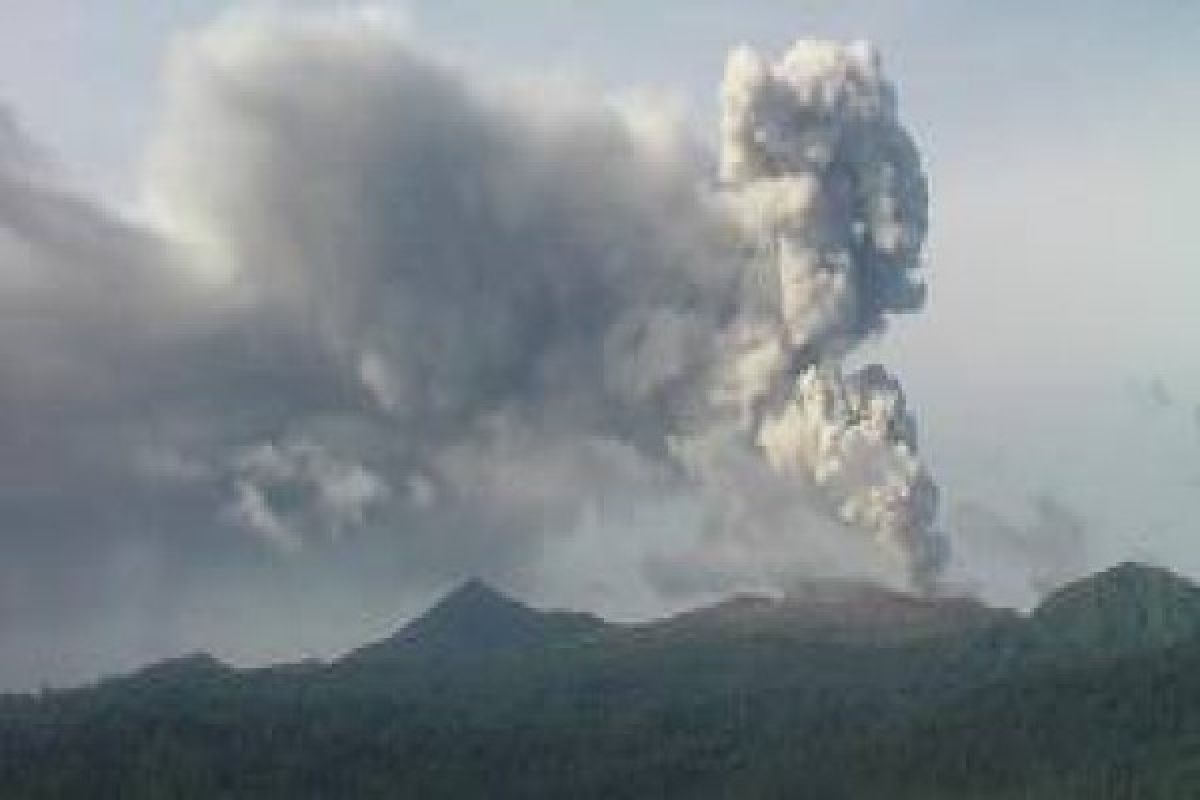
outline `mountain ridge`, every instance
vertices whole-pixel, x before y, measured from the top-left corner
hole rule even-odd
[[[984,608],[960,598],[917,598],[855,587],[822,593],[818,604],[790,598],[736,598],[645,626],[615,626],[588,615],[536,610],[477,581],[460,586],[392,635],[333,662],[236,670],[204,655],[175,659],[91,688],[0,698],[0,784],[6,799],[120,797],[135,800],[229,798],[428,797],[629,800],[653,797],[717,800],[803,796],[832,800],[885,796],[913,800],[958,797],[1103,800],[1197,796],[1200,781],[1200,635],[1188,637],[1197,589],[1189,580],[1141,565],[1123,565],[1065,586],[1029,617]],[[848,604],[854,636],[830,633],[828,616]],[[1167,619],[1170,636],[1144,635],[1143,619]],[[914,635],[878,635],[895,623]]]
[[[1159,648],[1200,637],[1200,586],[1165,568],[1124,561],[1059,587],[1027,614],[960,596],[922,596],[856,582],[816,581],[781,596],[743,594],[642,623],[616,624],[589,612],[534,608],[474,576],[460,583],[390,635],[358,647],[329,662],[310,660],[250,669],[298,670],[307,673],[321,665],[374,664],[420,660],[470,660],[588,642],[606,644],[630,637],[730,635],[737,636],[771,635],[803,641],[824,641],[850,645],[896,644],[1015,625],[1028,630],[1026,647],[1051,648],[1060,656],[1104,655],[1121,656],[1142,649]],[[238,669],[203,651],[154,662],[131,672],[105,680],[164,681],[178,677],[207,676]]]

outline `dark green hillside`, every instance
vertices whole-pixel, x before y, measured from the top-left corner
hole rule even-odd
[[[235,670],[203,655],[177,659],[90,688],[0,699],[0,796],[7,798],[831,798],[1123,798],[1200,796],[1200,640],[1190,635],[1198,616],[1195,586],[1161,570],[1125,565],[1064,588],[1028,619],[961,600],[918,599],[862,587],[827,587],[783,600],[742,598],[645,626],[612,626],[588,615],[536,611],[473,581],[390,638],[331,664],[310,663],[259,670]]]
[[[1130,652],[1167,647],[1200,636],[1200,587],[1164,569],[1129,563],[1124,563],[1066,586],[1051,594],[1034,613],[1032,620],[1047,646],[1053,646],[1076,657],[1113,658]]]

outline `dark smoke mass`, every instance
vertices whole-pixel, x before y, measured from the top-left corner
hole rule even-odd
[[[252,22],[231,19],[178,43],[169,60],[161,125],[146,158],[144,210],[135,222],[62,187],[12,119],[0,125],[0,289],[6,305],[0,352],[4,488],[0,503],[9,530],[0,623],[43,673],[69,677],[94,638],[130,660],[198,645],[244,659],[354,644],[368,624],[345,608],[363,606],[386,619],[405,590],[419,595],[469,573],[516,588],[569,596],[577,571],[606,573],[663,601],[701,591],[780,586],[802,575],[854,575],[924,591],[935,588],[948,548],[936,526],[937,487],[917,456],[916,424],[898,380],[879,365],[850,369],[845,361],[866,338],[884,332],[888,315],[920,310],[925,290],[915,278],[927,225],[927,186],[915,145],[898,119],[896,95],[870,45],[799,41],[775,62],[743,48],[730,54],[721,88],[720,152],[710,156],[682,129],[600,101],[462,74],[380,27],[353,21]],[[343,635],[289,643],[272,608]],[[38,648],[41,630],[78,643],[70,656]],[[653,508],[662,525],[628,526],[627,508]],[[337,583],[345,601],[331,604],[320,587]],[[583,562],[558,563],[566,541]]]

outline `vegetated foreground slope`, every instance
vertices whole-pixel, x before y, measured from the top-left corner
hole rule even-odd
[[[783,601],[743,597],[646,626],[612,626],[590,615],[534,611],[478,582],[469,583],[389,639],[332,662],[237,671],[203,655],[174,660],[86,689],[0,699],[0,793],[3,797],[238,798],[759,798],[1127,798],[1200,796],[1200,589],[1167,572],[1125,564],[1060,590],[1027,619],[962,600],[923,600],[860,587],[834,586]]]

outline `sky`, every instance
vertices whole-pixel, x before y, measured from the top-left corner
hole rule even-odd
[[[1200,177],[1200,7],[1186,0],[979,4],[952,2],[626,2],[449,0],[397,3],[130,2],[101,14],[85,0],[9,0],[0,7],[0,249],[6,345],[0,346],[0,501],[6,557],[0,575],[0,687],[71,683],[178,652],[205,648],[241,664],[334,653],[389,630],[455,581],[477,573],[533,600],[631,618],[661,613],[780,574],[767,561],[817,576],[858,559],[856,539],[822,529],[823,486],[813,501],[777,503],[775,476],[677,458],[663,455],[685,416],[662,369],[715,319],[703,289],[716,269],[707,197],[684,186],[722,150],[720,86],[730,48],[745,44],[774,62],[796,38],[867,39],[876,45],[928,177],[929,227],[919,271],[929,293],[915,314],[885,307],[886,326],[829,349],[846,368],[878,360],[899,378],[916,423],[920,461],[941,489],[936,531],[948,544],[945,586],[1022,606],[1059,581],[1126,558],[1154,561],[1200,579],[1200,249],[1189,218]],[[412,258],[463,270],[452,315],[412,307],[387,270]],[[496,182],[499,221],[431,188],[419,151],[442,153],[450,175]],[[629,325],[682,318],[658,344],[615,368],[593,340]],[[565,305],[544,309],[517,284],[493,284],[472,265],[513,261],[562,290]],[[611,371],[662,390],[666,412],[633,389],[604,404]],[[712,528],[707,502],[738,522],[696,562],[697,530]],[[782,511],[749,523],[725,506],[731,493]],[[234,262],[253,263],[249,290],[221,293]],[[584,290],[609,298],[615,320],[589,321]],[[630,108],[636,148],[598,108]],[[348,173],[379,187],[371,206],[344,192]],[[810,530],[793,542],[759,530],[772,520]],[[314,26],[277,44],[270,32],[281,18]],[[506,214],[516,214],[523,241],[504,240]],[[563,257],[582,265],[566,279],[554,272]],[[321,273],[327,263],[350,265],[342,278]],[[425,128],[449,133],[432,150]],[[437,349],[413,345],[434,329]]]

